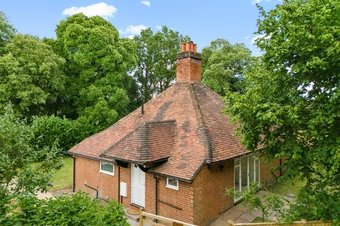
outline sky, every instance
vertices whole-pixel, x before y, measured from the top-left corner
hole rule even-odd
[[[183,35],[187,35],[197,44],[199,51],[210,44],[210,42],[216,39],[221,38],[228,40],[233,44],[238,43],[243,43],[251,50],[253,55],[259,55],[260,51],[254,46],[254,42],[256,27],[256,20],[260,17],[257,9],[255,3],[259,3],[266,10],[270,10],[281,2],[278,0],[211,0],[209,1],[197,0],[100,0],[96,1],[92,0],[0,0],[0,11],[4,12],[10,22],[19,33],[29,34],[42,38],[46,37],[51,38],[56,38],[55,30],[60,21],[65,19],[69,16],[81,12],[88,16],[98,15],[101,16],[110,22],[119,30],[121,37],[131,37],[139,34],[141,30],[149,27],[156,32],[160,27],[164,25],[178,32]]]

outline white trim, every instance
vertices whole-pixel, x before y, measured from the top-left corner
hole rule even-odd
[[[167,177],[166,180],[166,187],[174,190],[179,190],[179,180],[174,178]],[[172,179],[176,181],[177,183],[177,185],[175,185],[169,184],[169,179]]]
[[[99,163],[99,172],[105,174],[109,175],[114,176],[114,164],[112,163],[101,161]],[[102,169],[102,163],[105,164],[112,165],[112,172]]]

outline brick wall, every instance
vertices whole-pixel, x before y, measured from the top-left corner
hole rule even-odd
[[[193,58],[189,57],[185,57],[187,58],[182,58],[178,59],[177,64],[176,82],[197,81],[201,81],[201,61],[198,59]],[[185,53],[183,54],[187,54],[189,53]]]
[[[226,188],[234,187],[234,161],[232,158],[221,165],[210,166],[210,168],[206,165],[200,170],[193,183],[179,182],[179,190],[170,189],[166,187],[166,178],[162,177],[158,178],[158,214],[167,217],[199,225],[207,225],[217,218],[220,214],[229,208],[234,205],[233,198],[225,196],[224,192]],[[97,193],[83,184],[87,184],[98,189],[100,198],[118,200],[118,170],[120,170],[120,181],[127,183],[127,197],[121,198],[122,204],[131,207],[131,177],[131,164],[126,168],[114,165],[114,176],[109,175],[99,172],[99,161],[76,157],[76,163],[75,190],[87,192],[94,198]],[[145,211],[156,214],[156,178],[151,174],[146,173],[145,176]],[[262,162],[260,168],[261,178],[261,182],[269,181],[275,178],[271,173],[271,169],[279,165],[279,160],[266,164]]]
[[[275,168],[279,166],[280,162],[280,160],[274,160],[270,162],[266,162],[262,160],[260,166],[260,179],[262,184],[272,183],[274,182],[276,178],[280,176],[280,174],[278,170],[275,170]]]
[[[86,184],[90,186],[98,189],[99,198],[105,199],[107,200],[112,199],[117,200],[118,196],[118,192],[117,187],[118,189],[117,167],[118,166],[114,165],[114,176],[106,174],[99,172],[100,166],[100,162],[95,160],[88,159],[77,157],[75,159],[76,164],[75,183],[75,190],[78,191],[80,190],[89,193],[92,197],[96,197],[96,192],[85,185]]]
[[[175,219],[189,223],[192,223],[194,218],[193,213],[193,189],[192,184],[180,181],[179,182],[179,190],[176,190],[166,187],[166,178],[158,178],[158,215],[159,215]]]
[[[207,165],[203,167],[196,177],[193,183],[194,189],[194,219],[193,223],[199,225],[206,225],[210,223],[218,217],[220,213],[231,207],[234,203],[232,198],[225,196],[224,190],[227,188],[233,187],[234,183],[234,163],[233,159],[224,163],[220,166],[211,166],[209,170]]]

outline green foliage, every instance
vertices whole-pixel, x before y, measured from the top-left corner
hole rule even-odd
[[[118,32],[114,26],[104,19],[98,16],[92,17],[87,17],[82,14],[76,14],[59,23],[56,30],[57,38],[55,43],[49,39],[45,41],[50,43],[57,52],[66,59],[66,64],[64,70],[67,76],[66,85],[68,87],[60,97],[59,102],[60,114],[68,117],[74,119],[81,117],[80,121],[87,122],[85,126],[98,127],[90,129],[92,133],[104,128],[113,123],[118,119],[128,113],[130,109],[130,103],[129,90],[133,83],[132,78],[128,76],[128,72],[132,69],[136,62],[135,46],[131,40],[120,39]]]
[[[122,207],[113,200],[106,205],[101,204],[98,200],[93,200],[84,193],[77,193],[71,196],[62,196],[46,200],[39,200],[35,197],[29,197],[25,196],[19,197],[13,211],[0,221],[1,225],[13,225],[13,223],[21,225],[99,225],[108,225],[127,226],[127,224]]]
[[[245,47],[244,44],[230,44],[227,40],[223,39],[218,39],[211,42],[210,45],[202,50],[202,66],[203,64],[202,73],[203,77],[202,82],[206,85],[222,96],[225,96],[226,89],[227,89],[233,92],[242,92],[243,88],[244,73],[249,67],[252,61],[251,53],[250,50]]]
[[[230,189],[226,189],[226,195],[228,195],[234,197],[238,197],[242,196],[242,205],[245,205],[248,209],[249,213],[255,209],[259,210],[262,214],[262,218],[264,222],[270,215],[276,214],[275,215],[279,218],[283,216],[284,208],[283,210],[284,203],[283,199],[279,196],[275,194],[271,193],[267,193],[265,196],[261,198],[260,196],[255,194],[260,190],[258,189],[260,189],[258,184],[254,183],[252,183],[247,190],[246,190],[242,192],[237,191],[232,188]]]
[[[298,0],[286,1],[267,13],[259,6],[262,18],[258,22],[258,32],[260,36],[257,41],[257,45],[264,51],[264,57],[247,73],[245,93],[241,94],[228,93],[226,98],[228,105],[227,112],[238,120],[243,142],[249,150],[261,152],[268,159],[284,158],[282,167],[285,173],[284,178],[292,179],[297,177],[306,181],[306,185],[296,201],[303,206],[313,202],[316,206],[310,211],[307,219],[328,219],[339,220],[340,192],[340,97],[340,68],[339,59],[340,47],[339,42],[340,26],[338,1],[332,0]]]
[[[134,40],[137,46],[138,64],[133,72],[133,76],[137,82],[142,99],[145,103],[155,95],[160,93],[170,86],[175,78],[176,72],[176,65],[177,55],[180,49],[180,44],[184,39],[188,39],[188,37],[184,37],[177,32],[164,26],[163,26],[161,30],[155,33],[150,28],[143,30],[139,36],[135,36]]]
[[[38,152],[45,149],[51,149],[53,145],[58,146],[59,155],[66,155],[66,152],[77,142],[84,138],[80,137],[74,129],[74,122],[66,118],[62,118],[54,116],[42,116],[40,117],[35,117],[31,125],[32,131],[34,135],[34,139],[32,139],[31,143],[34,150]]]
[[[4,54],[0,58],[0,109],[4,109],[4,106],[10,103],[18,116],[30,118],[34,115],[41,115],[49,112],[48,106],[54,103],[59,92],[64,89],[64,76],[61,70],[61,66],[65,61],[55,54],[49,46],[45,44],[37,38],[26,35],[15,35],[4,48]]]
[[[0,143],[1,147],[0,152],[0,216],[4,216],[9,211],[11,207],[9,204],[12,199],[20,195],[33,195],[38,190],[46,191],[50,180],[52,171],[61,167],[60,163],[54,154],[57,152],[55,147],[52,147],[52,150],[46,150],[38,152],[34,152],[30,144],[33,137],[33,134],[29,126],[15,118],[12,108],[7,106],[3,115],[0,115]],[[38,165],[31,164],[42,158],[41,156],[45,157],[43,162]]]
[[[10,25],[7,19],[5,14],[4,13],[0,11],[0,56],[3,52],[3,49],[4,47],[10,40],[14,35],[15,34],[15,30],[11,24]]]

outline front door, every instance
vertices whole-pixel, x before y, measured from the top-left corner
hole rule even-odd
[[[145,207],[145,173],[135,164],[131,164],[131,202],[140,206]]]

